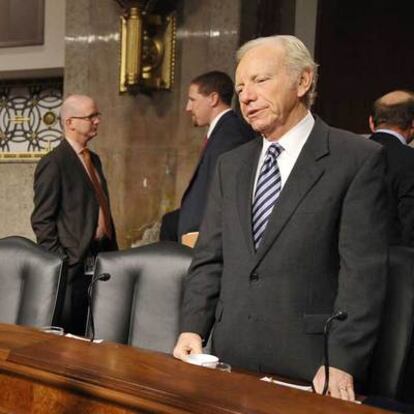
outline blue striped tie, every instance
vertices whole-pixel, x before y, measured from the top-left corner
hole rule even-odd
[[[252,220],[253,240],[256,251],[257,250],[261,241],[271,213],[281,190],[281,178],[277,160],[277,158],[284,149],[278,144],[273,144],[268,148],[267,153],[258,178],[252,209]]]

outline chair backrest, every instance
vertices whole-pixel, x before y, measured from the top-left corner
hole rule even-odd
[[[59,316],[64,292],[64,267],[63,260],[58,256],[45,250],[30,240],[17,236],[13,236],[0,239],[0,322],[5,323],[34,326],[41,326],[52,325]]]
[[[93,298],[93,312],[97,337],[116,342],[163,352],[171,353],[178,335],[179,323],[179,312],[182,296],[184,279],[192,258],[192,249],[173,242],[159,242],[154,244],[133,248],[125,251],[100,253],[97,257],[95,275],[110,273],[111,279],[105,282],[98,281],[95,286]]]
[[[372,371],[370,376],[369,393],[399,400],[404,400],[404,395],[411,386],[414,380],[414,338],[413,334],[414,322],[414,248],[404,247],[391,247],[389,261],[389,269],[386,300],[383,318],[377,345],[372,359]]]

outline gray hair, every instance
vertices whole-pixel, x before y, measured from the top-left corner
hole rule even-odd
[[[275,47],[282,47],[285,53],[285,64],[288,71],[294,76],[299,77],[304,70],[307,69],[313,73],[313,78],[311,86],[303,98],[304,103],[308,109],[311,107],[316,97],[316,87],[318,75],[318,66],[312,57],[309,51],[300,39],[294,36],[288,35],[274,35],[276,36],[262,37],[249,41],[239,48],[236,55],[237,63],[239,63],[246,53],[252,49],[257,47],[266,45]]]

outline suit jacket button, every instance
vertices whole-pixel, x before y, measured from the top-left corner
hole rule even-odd
[[[259,274],[257,272],[253,272],[250,276],[250,280],[255,281],[257,281],[259,278]]]

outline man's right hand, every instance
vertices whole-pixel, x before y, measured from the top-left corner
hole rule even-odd
[[[189,332],[185,332],[180,335],[174,348],[173,355],[174,357],[185,361],[189,354],[195,354],[202,353],[202,338],[197,334]]]

